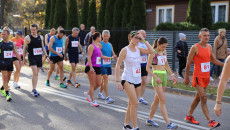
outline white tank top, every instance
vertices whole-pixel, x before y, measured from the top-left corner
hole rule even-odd
[[[122,80],[125,80],[129,82],[134,84],[138,84],[141,83],[141,65],[140,67],[141,60],[140,51],[136,46],[136,52],[132,52],[128,47],[129,46],[125,47],[127,51],[127,53],[125,59],[123,60],[124,64],[124,71],[122,75]]]

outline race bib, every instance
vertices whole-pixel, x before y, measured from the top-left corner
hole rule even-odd
[[[139,65],[138,67],[133,67],[132,69],[134,78],[135,77],[141,77],[141,67]]]
[[[111,59],[103,59],[103,65],[106,65],[111,64]]]
[[[166,61],[167,61],[167,57],[165,56],[159,56],[157,57],[158,59],[158,64],[156,65],[165,65]]]
[[[147,63],[147,55],[143,55],[145,56],[141,56],[141,63]]]
[[[56,52],[58,53],[62,53],[62,47],[56,47]]]
[[[205,62],[207,63],[201,63],[201,72],[209,72],[210,70],[210,62]]]
[[[72,47],[78,47],[78,41],[72,41],[71,44],[72,42]]]
[[[101,57],[97,57],[96,60],[96,64],[101,64]]]
[[[13,56],[13,51],[4,51],[4,58],[12,58]]]
[[[18,54],[21,55],[23,54],[23,50],[21,49],[17,49]]]
[[[42,55],[42,49],[40,48],[34,48],[33,50],[33,54],[36,55]]]

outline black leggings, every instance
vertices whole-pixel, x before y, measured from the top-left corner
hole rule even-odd
[[[178,57],[179,61],[179,75],[182,75],[182,71],[186,66],[186,62],[187,62],[185,57]]]

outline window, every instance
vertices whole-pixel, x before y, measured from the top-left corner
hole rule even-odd
[[[213,23],[220,22],[225,22],[229,21],[227,19],[228,3],[212,3],[211,5],[212,11],[212,15]]]
[[[156,15],[156,23],[157,25],[161,23],[169,22],[173,23],[174,21],[174,6],[157,6],[159,7],[155,7],[157,8]]]

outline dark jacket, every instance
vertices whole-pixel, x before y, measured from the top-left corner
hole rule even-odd
[[[181,41],[177,42],[177,43],[175,47],[177,53],[177,57],[185,57],[185,59],[188,55],[188,46],[186,41]],[[178,53],[177,50],[180,50],[181,52],[182,53]]]
[[[84,45],[84,40],[86,36],[86,32],[81,30],[80,31],[79,33],[80,43],[83,47]]]

